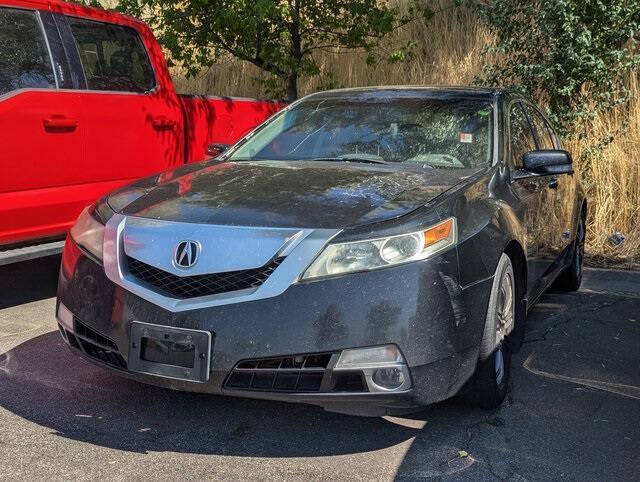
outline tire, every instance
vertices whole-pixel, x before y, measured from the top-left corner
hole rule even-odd
[[[510,380],[510,375],[511,353],[509,340],[505,340],[486,360],[479,360],[473,379],[472,389],[470,394],[472,403],[477,406],[484,409],[493,409],[497,408],[501,405],[507,394]]]
[[[571,262],[556,280],[554,284],[554,288],[561,291],[569,292],[576,291],[580,288],[583,272],[583,266],[585,235],[585,225],[584,220],[581,216],[578,224],[573,254]]]
[[[472,403],[482,408],[491,409],[499,407],[507,394],[510,377],[511,350],[512,338],[516,320],[517,293],[516,286],[517,282],[509,255],[502,254],[495,273],[488,307],[483,336],[480,347],[479,361],[471,381],[470,399]]]

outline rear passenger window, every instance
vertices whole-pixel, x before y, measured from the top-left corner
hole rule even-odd
[[[0,8],[0,95],[22,88],[55,88],[56,84],[51,62],[44,36],[35,12],[10,8]]]
[[[129,27],[103,23],[74,18],[68,18],[76,42],[83,66],[89,90],[140,92],[145,92],[156,86],[151,64],[144,46],[137,32]]]
[[[539,145],[539,149],[555,149],[555,143],[550,129],[541,114],[531,107],[527,105],[527,112],[535,130]]]
[[[510,153],[512,162],[515,167],[521,167],[523,154],[531,151],[536,150],[536,143],[529,123],[519,103],[515,104],[511,108],[509,121],[510,127]]]

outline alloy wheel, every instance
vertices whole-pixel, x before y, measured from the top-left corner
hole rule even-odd
[[[496,343],[499,345],[513,326],[514,318],[514,284],[512,272],[505,271],[502,276],[499,287],[498,298],[496,305],[497,314],[496,333]]]

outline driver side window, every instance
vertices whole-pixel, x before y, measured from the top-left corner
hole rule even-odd
[[[528,120],[519,102],[512,106],[509,117],[509,124],[510,136],[509,147],[511,162],[516,168],[522,168],[522,158],[525,152],[536,150],[536,146],[535,139]]]

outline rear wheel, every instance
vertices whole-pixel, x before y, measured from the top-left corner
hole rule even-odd
[[[483,337],[480,349],[480,357],[471,384],[471,399],[474,404],[487,409],[497,408],[505,398],[508,388],[510,376],[511,350],[511,340],[516,318],[517,295],[515,275],[509,255],[503,254],[500,260],[494,277]]]
[[[585,241],[585,227],[583,218],[581,217],[579,221],[577,229],[573,256],[570,265],[566,267],[562,274],[557,279],[554,285],[554,288],[564,291],[577,291],[581,285],[583,270],[584,247]]]

